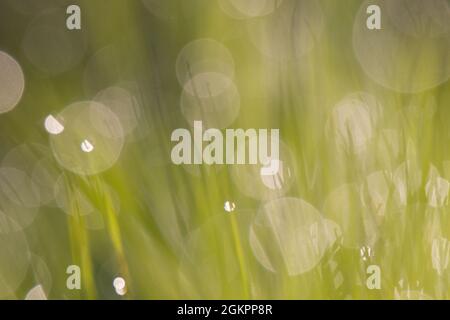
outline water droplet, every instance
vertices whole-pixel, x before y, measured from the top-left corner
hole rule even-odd
[[[126,284],[125,280],[121,277],[116,277],[113,281],[113,285],[117,294],[120,295],[125,295],[126,293]]]
[[[46,117],[44,124],[46,129],[48,133],[55,135],[57,135],[63,132],[64,131],[64,127],[54,116],[50,115]]]
[[[233,212],[235,209],[235,204],[234,202],[226,201],[224,205],[224,207],[225,211],[229,212]]]
[[[87,140],[84,140],[81,144],[81,148],[83,152],[89,153],[93,151],[94,150],[94,146]]]

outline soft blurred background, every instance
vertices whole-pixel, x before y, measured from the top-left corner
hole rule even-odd
[[[330,0],[0,0],[0,298],[5,299],[343,299],[450,299],[450,209],[448,201],[450,182],[450,2],[445,0],[340,1]],[[194,120],[201,120],[206,128],[280,128],[280,170],[276,176],[261,176],[259,165],[174,165],[170,160],[172,130],[191,127]],[[81,7],[81,30],[66,30],[66,8],[73,3]],[[371,4],[380,5],[382,30],[368,30],[366,8]],[[76,264],[81,270],[81,290],[68,290],[66,268]],[[381,272],[381,289],[370,290],[366,283],[368,266],[377,264]]]

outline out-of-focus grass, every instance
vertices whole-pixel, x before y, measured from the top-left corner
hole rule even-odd
[[[140,1],[90,1],[78,1],[82,9],[83,32],[88,42],[82,61],[69,71],[51,77],[30,64],[20,45],[27,26],[37,12],[22,14],[14,10],[6,0],[0,4],[0,48],[15,57],[25,71],[26,89],[21,102],[12,112],[0,115],[0,154],[4,155],[21,143],[50,145],[42,123],[47,114],[61,110],[72,102],[91,98],[83,86],[84,71],[89,58],[101,48],[113,44],[122,57],[119,73],[125,81],[131,75],[138,84],[139,99],[143,107],[140,125],[126,142],[118,162],[110,170],[97,175],[81,177],[61,168],[72,214],[64,214],[60,209],[50,205],[41,206],[34,222],[24,230],[30,252],[42,258],[49,272],[43,272],[31,259],[26,276],[16,291],[4,297],[22,299],[32,287],[43,282],[49,298],[117,298],[112,282],[119,275],[127,281],[127,293],[124,298],[153,298],[334,299],[390,299],[419,292],[436,299],[449,299],[448,248],[442,248],[441,262],[445,267],[440,276],[433,267],[432,251],[433,239],[449,239],[449,209],[447,201],[437,208],[430,206],[430,195],[426,192],[432,166],[436,168],[443,179],[450,180],[447,145],[450,141],[448,126],[450,97],[449,82],[415,94],[399,93],[374,83],[362,70],[353,52],[352,29],[361,1],[319,1],[324,16],[324,30],[309,53],[294,61],[266,59],[249,40],[246,20],[233,20],[221,11],[217,1],[161,1],[161,6],[169,11],[166,18],[149,13]],[[342,237],[329,247],[315,267],[299,275],[290,275],[285,267],[271,273],[256,259],[249,241],[249,230],[258,212],[268,199],[253,199],[242,193],[234,183],[230,166],[185,168],[171,164],[170,157],[172,129],[190,127],[180,112],[179,98],[182,90],[176,79],[175,66],[177,55],[186,43],[199,38],[213,38],[225,45],[233,55],[235,66],[235,82],[240,94],[240,113],[230,128],[280,128],[281,139],[291,151],[293,183],[284,196],[300,198],[314,206],[324,218],[345,217]],[[336,135],[327,133],[327,124],[334,106],[350,93],[363,91],[373,95],[383,110],[363,151],[358,153],[353,145],[336,146]],[[101,214],[103,229],[90,230],[73,192],[79,188]],[[380,202],[371,202],[367,177],[375,171],[386,175],[387,188]],[[72,264],[80,265],[82,275],[82,290],[66,289],[66,267]],[[372,264],[380,265],[381,290],[368,290],[366,267]],[[404,181],[415,186],[406,188],[406,202],[400,202],[394,176],[405,161]],[[337,201],[330,200],[330,194],[344,184],[355,186],[358,194],[346,193]],[[364,213],[374,221],[377,239],[372,241],[366,231]],[[433,67],[446,62],[424,57],[418,64]],[[224,201],[231,201],[237,205],[232,213],[224,212]],[[276,262],[283,265],[283,254],[274,242]],[[49,7],[66,7],[58,1],[49,1]],[[385,133],[395,132],[397,139],[393,142]],[[354,239],[352,248],[344,245],[348,239]],[[411,74],[412,83],[422,74]],[[361,248],[368,246],[373,254],[369,254]],[[0,260],[4,266],[14,262]]]

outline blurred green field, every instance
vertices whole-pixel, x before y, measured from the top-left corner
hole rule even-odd
[[[450,209],[448,201],[450,186],[450,31],[450,2],[446,0],[375,0],[367,2],[352,0],[109,0],[1,0],[0,9],[0,299],[46,298],[51,299],[450,299]],[[280,175],[262,178],[259,165],[174,165],[171,160],[171,132],[178,128],[190,128],[196,119],[209,128],[280,129]],[[66,7],[72,3],[81,7],[81,30],[66,30]],[[382,30],[367,30],[367,5],[376,3],[381,9]],[[76,264],[81,270],[81,290],[68,290],[66,268]],[[368,289],[369,265],[380,266],[380,289]],[[195,84],[204,90],[205,94],[194,92]],[[116,278],[125,280],[118,290]]]

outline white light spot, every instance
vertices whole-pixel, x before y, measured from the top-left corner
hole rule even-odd
[[[84,140],[81,144],[81,148],[83,152],[89,153],[93,151],[94,150],[94,146],[87,140]]]
[[[25,298],[25,300],[47,300],[47,297],[42,286],[43,285],[37,285],[28,292]]]
[[[48,115],[45,120],[44,124],[46,129],[48,133],[55,135],[57,135],[63,132],[64,131],[64,127],[56,118],[51,115]]]
[[[226,201],[224,205],[224,207],[225,211],[229,212],[233,212],[235,209],[235,204],[234,202]]]
[[[10,111],[18,104],[22,96],[24,89],[25,84],[24,75],[22,69],[16,60],[7,54],[0,51],[0,114]]]
[[[113,281],[113,285],[117,294],[120,295],[125,295],[126,293],[126,284],[125,280],[121,277],[116,277]]]
[[[371,247],[369,246],[362,246],[360,249],[360,255],[363,261],[367,261],[369,259],[373,258],[374,254],[374,253]]]

